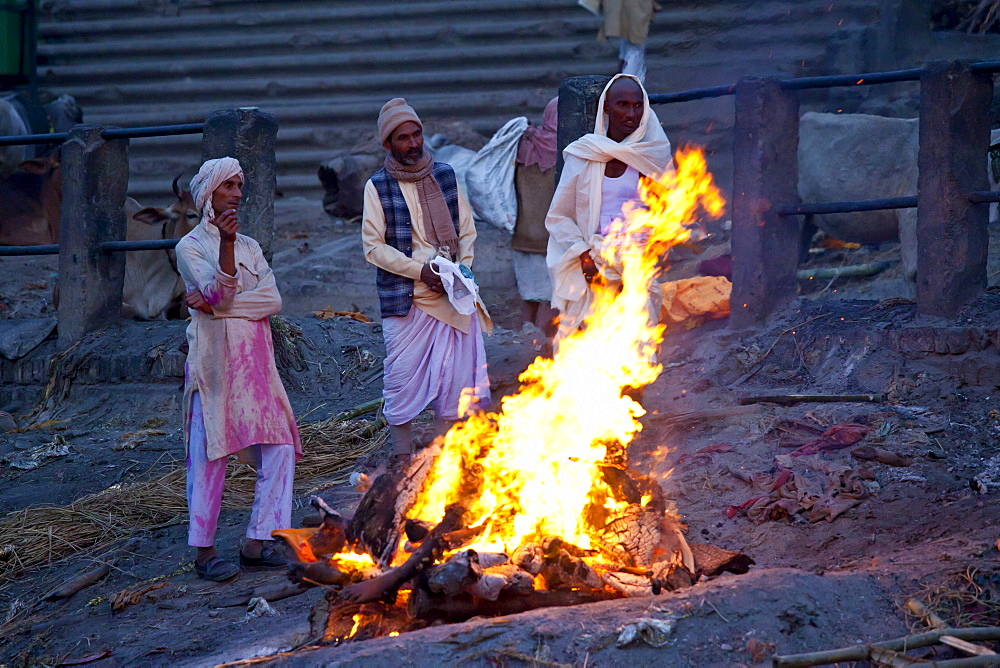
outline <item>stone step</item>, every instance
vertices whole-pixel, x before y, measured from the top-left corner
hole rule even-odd
[[[39,73],[53,90],[77,95],[88,122],[133,126],[198,122],[216,108],[256,105],[277,115],[280,126],[277,143],[278,187],[287,195],[321,196],[315,168],[335,151],[352,146],[371,133],[379,107],[390,97],[404,95],[426,119],[461,118],[488,135],[512,116],[525,115],[536,119],[564,76],[610,73],[616,68],[616,46],[595,41],[598,20],[569,0],[397,0],[393,2],[292,0],[279,3],[260,0],[44,0]],[[741,75],[779,72],[789,75],[823,63],[828,36],[842,29],[874,23],[879,5],[873,0],[807,1],[793,4],[783,0],[671,0],[654,19],[647,48],[649,63],[669,76],[650,74],[653,81],[669,81],[670,91],[732,82]],[[200,161],[200,135],[133,140],[130,145],[131,193],[158,201],[169,197],[169,181],[181,170],[189,177]],[[718,100],[658,108],[658,113],[672,139],[694,141],[725,152],[732,123],[730,103]]]
[[[381,3],[340,1],[334,6],[299,1],[283,3],[280,10],[273,1],[261,10],[247,11],[249,3],[216,1],[212,4],[239,7],[239,11],[227,10],[222,20],[219,13],[183,13],[176,15],[146,15],[130,10],[125,18],[73,20],[60,13],[40,26],[40,39],[49,44],[64,41],[92,42],[108,37],[124,40],[134,39],[136,34],[151,34],[157,40],[172,37],[184,38],[200,31],[219,33],[220,20],[248,35],[268,33],[287,28],[298,34],[322,27],[340,28],[346,41],[353,32],[365,33],[375,21],[391,23],[397,34],[409,39],[409,29],[427,26],[425,22],[460,30],[465,25],[501,25],[508,20],[555,17],[571,21],[588,21],[596,26],[599,20],[569,0],[440,0]],[[791,10],[782,0],[752,2],[724,1],[707,6],[704,2],[673,2],[655,17],[650,31],[655,34],[691,28],[713,31],[757,23],[793,23],[822,17],[833,10],[821,2],[803,3]],[[878,10],[866,0],[837,0],[838,16],[869,17]],[[495,34],[504,35],[499,29]]]
[[[267,8],[255,10],[245,7],[245,3],[234,3],[223,13],[182,13],[172,16],[138,15],[130,11],[118,13],[115,18],[75,20],[63,16],[51,22],[46,21],[39,27],[40,38],[48,42],[56,38],[111,36],[130,38],[147,32],[163,35],[176,33],[185,34],[201,31],[217,33],[221,25],[237,27],[242,31],[267,30],[280,26],[300,27],[330,24],[341,26],[346,32],[378,21],[397,23],[401,38],[405,39],[407,24],[430,22],[440,24],[462,18],[484,21],[503,15],[545,12],[565,13],[567,9],[586,15],[586,11],[567,0],[432,0],[416,2],[362,2],[315,5],[299,3],[267,3]]]
[[[161,98],[165,89],[169,89],[169,103],[173,106],[179,103],[210,100],[217,106],[266,106],[273,101],[280,104],[289,100],[323,99],[330,95],[331,99],[380,91],[386,96],[395,95],[395,91],[411,95],[422,91],[459,92],[487,84],[494,90],[528,86],[557,89],[565,71],[579,70],[580,64],[568,58],[563,61],[529,66],[519,65],[472,69],[466,68],[406,73],[375,73],[362,79],[354,75],[338,74],[327,76],[299,76],[292,78],[277,77],[216,80],[204,78],[129,84],[123,82],[118,84],[80,85],[74,87],[75,96],[84,109],[94,110],[100,107],[121,108],[125,105],[148,105],[149,101]]]
[[[255,58],[267,55],[349,52],[361,49],[403,49],[416,43],[425,43],[431,48],[471,41],[480,45],[484,40],[507,44],[535,40],[544,41],[573,35],[593,39],[598,25],[594,18],[583,13],[578,17],[525,18],[521,16],[485,24],[478,21],[470,22],[413,26],[407,30],[406,42],[400,42],[398,28],[381,26],[367,27],[346,33],[340,25],[327,26],[314,24],[292,30],[269,29],[258,33],[232,33],[215,36],[209,41],[199,35],[157,36],[146,39],[127,38],[47,43],[39,46],[40,61],[49,65],[69,61],[79,64],[129,56],[152,60],[159,58],[182,59],[228,56],[244,56],[251,50]]]
[[[380,108],[390,96],[403,94],[422,116],[440,118],[472,118],[480,114],[492,116],[519,116],[542,107],[554,95],[555,87],[546,86],[538,88],[521,88],[485,91],[473,89],[460,92],[437,93],[423,92],[410,94],[406,91],[396,90],[377,91],[365,96],[339,96],[335,98],[296,99],[283,102],[275,100],[259,107],[276,116],[282,129],[320,123],[326,125],[332,136],[342,136],[356,131],[345,126],[341,128],[331,127],[331,123],[349,120],[373,124]],[[111,106],[89,111],[85,117],[88,122],[102,124],[120,124],[121,118],[129,118],[129,126],[196,123],[203,121],[207,115],[220,106],[212,101],[170,104],[166,101],[157,104]],[[612,65],[601,72],[606,74],[613,69]],[[253,106],[254,100],[247,100],[245,104]]]
[[[273,76],[313,71],[364,76],[378,71],[409,72],[429,71],[435,68],[455,68],[470,60],[483,65],[490,63],[501,64],[547,62],[554,59],[602,57],[615,51],[608,44],[570,39],[549,41],[543,44],[484,45],[471,53],[466,47],[411,48],[392,51],[306,54],[291,54],[250,58],[240,57],[201,58],[195,54],[185,59],[162,61],[140,59],[79,65],[47,65],[39,67],[39,74],[49,86],[83,85],[94,83],[164,81],[189,77],[240,79],[266,72]]]

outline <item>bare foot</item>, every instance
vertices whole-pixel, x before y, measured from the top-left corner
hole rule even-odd
[[[358,603],[365,603],[377,601],[384,597],[387,592],[379,576],[375,578],[364,581],[345,587],[340,591],[339,596],[346,600]]]

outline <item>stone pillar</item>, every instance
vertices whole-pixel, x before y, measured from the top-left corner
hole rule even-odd
[[[275,146],[278,123],[273,115],[253,107],[219,110],[211,113],[205,121],[202,144],[202,161],[228,156],[238,159],[243,169],[245,181],[242,200],[238,213],[240,232],[257,240],[266,258],[270,261],[272,240],[274,236],[274,195],[276,187],[276,169]]]
[[[733,200],[731,204],[732,218],[733,286],[731,301],[731,322],[734,327],[745,327],[761,322],[797,294],[796,278],[800,224],[798,217],[778,215],[775,206],[799,203],[797,190],[798,174],[797,153],[799,130],[799,105],[797,93],[783,89],[776,78],[749,77],[737,81],[735,102]]]
[[[987,284],[988,221],[990,205],[969,203],[968,192],[989,190],[987,158],[990,140],[989,109],[993,92],[992,76],[972,74],[965,62],[934,62],[927,66],[921,79],[919,135],[920,139],[917,226],[917,307],[919,312],[932,315],[953,316],[967,303],[982,293]]]
[[[559,89],[557,142],[558,151],[556,181],[560,177],[563,164],[562,152],[568,145],[585,134],[593,132],[595,125],[598,99],[611,77],[601,75],[573,76],[563,80]]]
[[[62,203],[60,223],[58,345],[65,350],[91,331],[103,328],[120,318],[125,262],[125,253],[105,253],[100,248],[101,242],[125,240],[126,220],[123,207],[128,183],[128,139],[103,140],[100,136],[105,127],[92,125],[78,125],[72,129],[61,151],[62,189]]]

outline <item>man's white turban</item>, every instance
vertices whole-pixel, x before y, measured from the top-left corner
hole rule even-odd
[[[224,157],[208,160],[202,165],[199,171],[191,180],[190,189],[197,208],[200,212],[203,221],[210,223],[215,220],[215,214],[212,204],[212,193],[225,181],[238,175],[243,177],[243,171],[238,160],[231,157]]]

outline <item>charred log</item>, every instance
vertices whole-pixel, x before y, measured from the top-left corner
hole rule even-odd
[[[460,526],[466,509],[454,503],[447,508],[444,517],[427,538],[411,555],[403,564],[369,580],[345,587],[340,594],[344,599],[360,603],[379,601],[391,602],[395,600],[397,592],[402,585],[413,578],[435,562],[446,545],[443,537]]]
[[[630,505],[620,514],[610,519],[606,525],[601,537],[602,548],[616,561],[631,566],[648,566],[652,564],[654,551],[661,539],[660,524],[662,513],[636,505]]]
[[[418,520],[407,519],[404,523],[404,532],[409,542],[415,544],[422,542],[429,534],[433,527],[430,523]]]
[[[726,572],[737,574],[744,574],[748,572],[750,566],[755,564],[754,560],[747,555],[706,544],[691,543],[690,548],[693,553],[698,575],[704,575],[710,577]]]
[[[347,528],[347,536],[351,544],[368,553],[380,567],[387,567],[394,555],[404,528],[406,514],[419,494],[433,462],[440,450],[436,445],[426,448],[414,456],[406,470],[383,474],[376,478],[371,487],[362,499]],[[414,525],[415,532],[420,530]]]
[[[526,543],[516,549],[510,560],[518,567],[534,576],[540,573],[545,564],[545,555],[544,551],[540,545],[533,543]]]
[[[468,594],[462,594],[452,597],[432,594],[425,590],[413,590],[407,602],[407,613],[411,618],[432,622],[439,621],[449,623],[462,622],[476,616],[501,616],[520,613],[539,608],[569,606],[619,598],[620,595],[602,589],[574,591],[569,590],[547,591],[536,591],[526,594],[520,594],[513,591],[502,591],[495,601],[484,600]]]
[[[342,600],[331,593],[325,598],[325,602],[316,607],[310,621],[313,637],[320,637],[326,642],[351,641],[360,641],[387,635],[393,632],[403,632],[419,629],[426,625],[423,621],[410,619],[402,607],[378,602],[360,604]]]
[[[544,565],[540,572],[547,589],[599,589],[604,586],[600,576],[582,559],[572,554],[567,549],[560,549],[555,556],[546,557]]]
[[[477,553],[472,550],[466,550],[453,556],[444,563],[426,570],[421,577],[419,585],[427,588],[431,593],[454,597],[468,587],[477,583],[483,574],[483,570],[479,562]]]
[[[351,575],[341,571],[327,561],[319,561],[315,562],[295,562],[288,564],[286,576],[292,583],[311,586],[316,584],[334,586],[344,585],[351,581]]]
[[[393,540],[398,522],[396,511],[396,501],[399,494],[398,486],[402,476],[398,473],[384,473],[376,478],[371,487],[362,499],[347,528],[347,536],[351,543],[357,545],[359,549],[368,553],[376,560],[390,548],[395,549],[396,544]]]

